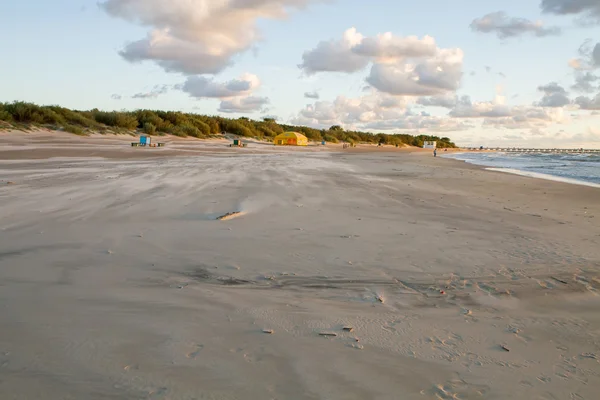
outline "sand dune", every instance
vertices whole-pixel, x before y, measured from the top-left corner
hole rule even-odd
[[[202,399],[595,399],[600,388],[600,223],[600,193],[598,189],[490,172],[456,161],[409,153],[275,152],[209,152],[202,155],[107,159],[103,158],[13,159],[0,162],[0,399]],[[233,220],[217,221],[217,217],[236,211],[244,213]]]

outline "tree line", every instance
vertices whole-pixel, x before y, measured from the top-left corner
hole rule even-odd
[[[264,118],[258,121],[243,117],[236,119],[179,112],[151,110],[121,111],[103,111],[96,109],[85,111],[72,110],[58,106],[42,106],[25,102],[15,102],[11,103],[0,103],[0,120],[9,125],[19,127],[39,126],[83,135],[93,132],[105,133],[109,132],[120,133],[135,131],[143,132],[149,135],[164,135],[169,134],[182,137],[209,138],[226,133],[263,140],[271,139],[281,133],[288,131],[300,132],[311,140],[319,142],[324,141],[332,143],[344,142],[351,143],[364,143],[394,145],[407,145],[421,147],[425,141],[436,141],[439,148],[453,148],[457,146],[447,137],[424,135],[374,133],[346,130],[337,124],[327,129],[316,129],[308,127],[280,124],[273,118]]]

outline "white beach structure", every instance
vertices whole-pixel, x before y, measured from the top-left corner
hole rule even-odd
[[[435,141],[425,141],[423,147],[423,148],[428,149],[436,149],[437,147],[437,142]]]

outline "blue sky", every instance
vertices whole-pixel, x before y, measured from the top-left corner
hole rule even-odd
[[[430,133],[449,136],[464,145],[600,146],[600,77],[600,49],[593,51],[600,38],[600,2],[577,0],[485,1],[463,0],[451,4],[447,1],[333,0],[229,0],[218,2],[207,0],[22,0],[6,2],[0,15],[0,34],[9,40],[0,41],[0,75],[0,101],[26,100],[42,104],[57,104],[78,109],[165,109],[256,118],[275,115],[282,122],[324,127],[339,123],[347,128],[398,133]],[[584,74],[590,83],[585,91],[571,88]],[[160,32],[160,41],[146,40],[152,31]],[[356,28],[350,36],[352,43],[342,39],[349,28]],[[304,97],[309,92],[318,95],[318,99]],[[423,106],[443,101],[445,106]],[[391,33],[386,39],[378,34]]]

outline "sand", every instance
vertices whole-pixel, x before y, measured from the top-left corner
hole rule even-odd
[[[432,157],[427,153],[309,148],[301,151],[257,146],[231,151],[221,143],[207,143],[187,155],[185,147],[133,153],[124,140],[78,138],[72,142],[1,137],[0,154],[0,399],[569,399],[596,399],[600,386],[600,189],[487,171],[455,160]],[[239,211],[237,218],[221,221],[217,217]],[[83,145],[102,147],[94,157]],[[58,158],[40,157],[40,148],[50,154]]]

